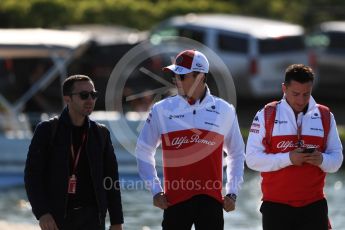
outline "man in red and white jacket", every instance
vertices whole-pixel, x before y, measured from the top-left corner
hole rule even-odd
[[[295,64],[288,67],[285,74],[285,81],[282,86],[284,96],[281,101],[270,103],[257,113],[251,126],[246,149],[246,162],[249,168],[261,172],[262,180],[261,186],[263,195],[263,202],[260,209],[263,217],[262,221],[264,230],[304,230],[308,229],[319,230],[325,230],[330,229],[327,204],[323,190],[325,183],[326,172],[335,172],[340,168],[343,159],[342,148],[333,114],[325,106],[316,104],[315,100],[311,96],[314,74],[310,67],[300,64]]]
[[[173,65],[167,66],[163,70],[171,74],[178,91],[178,95],[162,100],[153,106],[137,142],[136,152],[139,174],[152,192],[154,205],[165,210],[162,224],[163,230],[188,230],[194,224],[196,230],[207,229],[222,230],[224,225],[223,214],[223,207],[226,212],[234,210],[236,198],[243,180],[244,160],[244,143],[239,129],[237,117],[234,107],[225,101],[210,94],[209,90],[206,84],[206,74],[209,70],[209,64],[204,54],[194,50],[186,50],[178,54]],[[164,179],[164,192],[157,174],[154,156],[158,145],[162,144]],[[227,173],[226,196],[222,197],[223,159],[223,149],[227,154]]]

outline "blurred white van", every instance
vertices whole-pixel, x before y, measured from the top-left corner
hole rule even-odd
[[[334,97],[344,97],[345,79],[345,21],[330,21],[319,24],[315,30],[313,35],[309,37],[308,41],[308,45],[314,48],[316,53],[320,78],[320,82],[319,83],[320,87],[317,92],[323,95],[326,95]]]
[[[314,56],[308,54],[304,41],[304,31],[301,26],[284,22],[251,17],[242,16],[211,14],[203,14],[197,15],[194,14],[190,15],[173,17],[161,23],[152,30],[150,37],[154,39],[164,36],[179,36],[191,38],[205,45],[214,51],[224,62],[228,67],[233,77],[236,87],[237,95],[244,97],[269,97],[281,95],[281,84],[284,78],[284,71],[288,65],[296,63],[303,63],[315,68],[315,64]]]

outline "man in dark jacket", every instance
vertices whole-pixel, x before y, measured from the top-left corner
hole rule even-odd
[[[38,220],[42,230],[92,230],[105,229],[105,217],[108,210],[110,216],[111,230],[122,230],[123,217],[119,184],[117,163],[109,132],[105,127],[93,121],[88,117],[93,111],[97,97],[93,82],[89,77],[82,75],[73,75],[65,80],[63,84],[63,98],[67,105],[59,117],[38,124],[29,148],[25,170],[25,185],[28,197],[34,214]]]

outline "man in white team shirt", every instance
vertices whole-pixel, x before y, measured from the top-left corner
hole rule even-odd
[[[285,74],[285,80],[282,86],[284,96],[281,101],[271,103],[257,113],[251,127],[246,150],[246,161],[249,168],[261,172],[262,178],[261,184],[263,195],[261,207],[263,230],[326,230],[330,228],[327,204],[323,190],[324,186],[326,173],[337,171],[341,165],[343,160],[342,147],[337,130],[334,118],[327,107],[317,104],[311,96],[314,74],[310,67],[300,64],[294,64],[287,68]]]
[[[139,174],[148,185],[153,196],[153,202],[155,206],[165,210],[162,224],[163,230],[188,230],[194,225],[196,230],[208,229],[217,230],[223,229],[224,224],[222,208],[228,212],[235,209],[235,204],[240,185],[243,181],[244,157],[244,144],[240,132],[234,107],[221,99],[211,95],[206,83],[206,74],[209,70],[209,63],[205,55],[198,51],[192,50],[185,50],[177,55],[174,64],[162,69],[170,74],[178,90],[178,95],[162,100],[153,106],[138,139],[136,150]],[[154,155],[159,144],[162,144],[164,177],[164,191],[156,172]],[[226,196],[222,197],[223,149],[227,154],[227,171]]]

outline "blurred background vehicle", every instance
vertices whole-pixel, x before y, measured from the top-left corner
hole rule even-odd
[[[128,50],[143,39],[144,33],[122,27],[98,26],[85,25],[83,26],[70,26],[68,30],[38,29],[0,29],[0,75],[1,79],[0,90],[0,141],[1,145],[0,164],[0,175],[9,174],[22,175],[27,151],[35,126],[41,121],[60,113],[64,105],[62,99],[61,84],[67,75],[83,73],[93,77],[97,90],[101,93],[96,110],[105,110],[104,103],[105,88],[110,74],[114,66]],[[94,114],[97,120],[107,124],[107,120],[118,120],[116,114],[112,113],[107,116],[105,112],[101,112],[101,115]],[[22,183],[22,180],[9,180],[14,183]]]
[[[281,83],[283,82],[284,72],[287,66],[294,63],[302,63],[310,66],[316,71],[315,55],[309,53],[304,41],[305,35],[303,27],[298,25],[279,21],[252,17],[232,15],[212,14],[189,14],[184,16],[177,16],[170,18],[156,26],[150,34],[150,39],[154,42],[167,36],[179,36],[191,38],[205,45],[217,53],[227,66],[232,74],[236,87],[237,95],[241,97],[253,97],[257,98],[276,97],[281,95]],[[210,65],[216,66],[217,62]]]
[[[22,113],[31,112],[40,119],[41,113],[53,113],[61,110],[63,106],[61,94],[61,84],[67,74],[70,64],[81,56],[89,48],[91,40],[88,33],[47,29],[0,29],[0,70],[1,74],[0,95],[0,104],[2,108],[4,117],[6,115],[12,120],[17,119],[19,122],[18,116]],[[5,122],[5,126],[13,126],[8,129],[17,130],[11,122]]]
[[[82,73],[91,77],[95,84],[95,86],[98,90],[100,94],[97,100],[95,110],[105,110],[105,92],[109,77],[114,67],[123,56],[131,49],[143,40],[147,38],[147,32],[134,29],[122,26],[113,26],[97,24],[85,24],[83,25],[71,25],[64,27],[68,31],[76,31],[90,34],[91,40],[92,41],[90,46],[82,56],[74,61],[70,66],[70,72],[77,73]]]
[[[30,142],[35,125],[42,120],[48,118],[48,114],[52,115],[61,109],[63,105],[61,95],[61,83],[65,78],[67,70],[71,63],[82,55],[90,45],[90,37],[88,33],[77,32],[46,29],[0,29],[0,68],[1,76],[0,93],[0,141],[1,145],[0,164],[0,175],[22,175],[28,147]],[[3,184],[12,183],[22,183],[22,180],[6,180],[0,176],[0,188]]]
[[[307,40],[310,47],[315,50],[316,58],[318,63],[320,78],[320,82],[321,87],[316,90],[316,94],[323,97],[327,97],[340,98],[345,99],[344,89],[345,85],[345,21],[328,21],[320,24],[316,27],[314,31]]]

